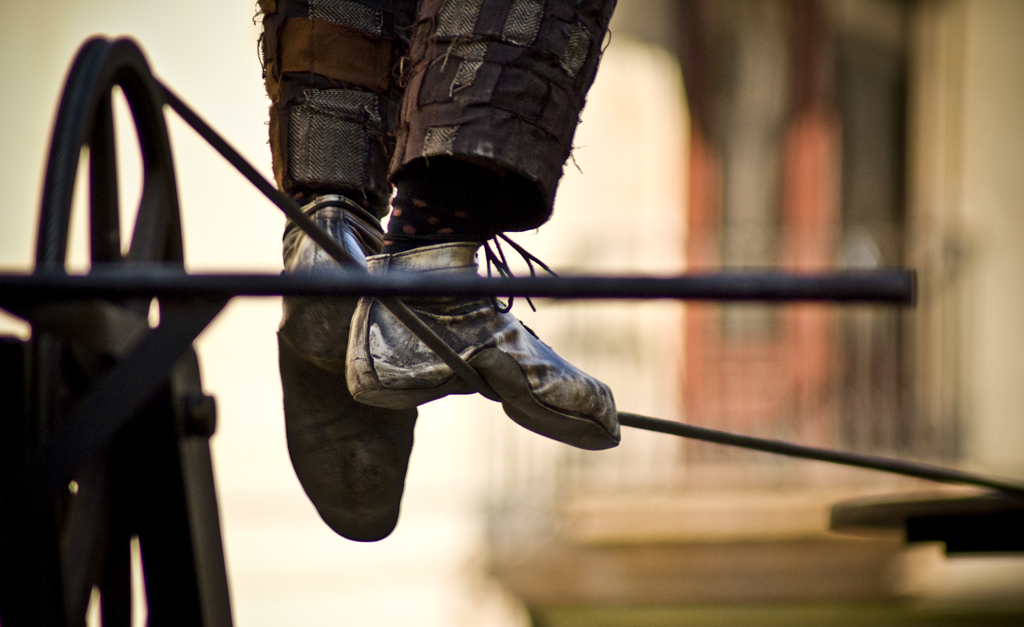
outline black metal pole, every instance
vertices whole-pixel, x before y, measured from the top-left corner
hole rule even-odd
[[[796,301],[906,305],[913,304],[915,279],[913,271],[899,269],[876,271],[828,273],[812,275],[769,271],[730,272],[661,277],[613,277],[579,276],[502,278],[487,278],[471,275],[436,277],[411,274],[368,275],[362,272],[298,275],[221,274],[193,275],[167,269],[119,267],[108,272],[96,267],[89,275],[70,276],[62,273],[25,275],[0,274],[0,303],[91,298],[173,297],[294,296],[322,297],[327,296],[418,297],[429,296],[524,296],[560,299],[666,299],[780,303]]]

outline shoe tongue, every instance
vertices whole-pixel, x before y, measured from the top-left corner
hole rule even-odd
[[[480,244],[473,242],[456,242],[426,246],[392,254],[372,256],[367,260],[370,273],[377,274],[388,272],[471,272],[476,273],[478,267],[476,253]]]

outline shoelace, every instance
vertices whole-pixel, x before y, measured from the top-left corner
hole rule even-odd
[[[487,268],[487,277],[492,278],[494,269],[502,278],[512,278],[516,277],[509,266],[501,244],[502,239],[509,245],[523,258],[529,268],[531,277],[537,277],[535,264],[554,277],[558,276],[550,267],[534,255],[502,233],[498,233],[489,239],[482,242]],[[420,242],[424,244],[449,242],[468,241],[457,235],[447,236],[388,233],[384,235],[385,240]],[[490,299],[497,313],[507,313],[511,310],[514,300],[513,296],[508,296],[508,303],[504,304],[493,295]],[[537,310],[530,298],[525,298],[533,311]],[[489,243],[494,242],[494,249]]]
[[[487,274],[488,278],[492,277],[492,267],[497,270],[500,277],[514,278],[501,245],[502,239],[521,255],[529,268],[531,277],[536,277],[535,263],[553,277],[559,276],[543,262],[520,245],[516,243],[504,234],[498,233],[490,241],[494,242],[497,254],[492,249],[488,241],[482,242],[487,266]],[[513,308],[514,296],[508,296],[508,304],[503,304],[495,296],[490,297],[493,306],[498,313],[507,313]],[[536,312],[536,308],[529,297],[525,297],[532,310]]]

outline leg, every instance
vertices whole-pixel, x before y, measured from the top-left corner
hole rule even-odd
[[[412,37],[407,94],[402,103],[391,170],[399,192],[395,205],[403,212],[389,229],[389,239],[401,238],[407,221],[425,222],[416,195],[431,195],[438,205],[456,205],[460,213],[468,213],[467,234],[488,237],[504,231],[518,231],[536,228],[549,218],[555,194],[589,87],[593,82],[615,0],[427,0],[418,14]],[[436,235],[427,224],[415,224],[416,234]]]
[[[547,220],[585,96],[594,78],[614,0],[427,0],[420,10],[412,34],[408,86],[401,107],[391,171],[398,190],[382,256],[370,258],[370,271],[476,272],[475,252],[485,240],[505,231],[535,228]],[[421,299],[407,303],[483,375],[500,396],[507,414],[523,426],[554,439],[588,449],[608,448],[619,443],[617,416],[609,388],[566,363],[509,314],[497,311],[488,300]],[[349,347],[348,385],[357,400],[384,407],[412,407],[447,394],[471,391],[372,299],[362,299],[355,315]]]
[[[396,70],[407,50],[407,32],[413,18],[416,0],[260,0],[264,29],[262,43],[267,90],[271,99],[270,138],[275,176],[280,187],[305,203],[304,210],[359,258],[379,252],[383,241],[379,218],[386,214],[393,187],[386,178],[394,143],[390,132],[401,93]],[[416,418],[415,408],[392,410],[355,403],[345,384],[346,347],[355,300],[285,298],[279,346],[288,449],[298,478],[323,519],[339,534],[355,540],[372,541],[388,536],[397,522]],[[339,267],[298,229],[288,223],[284,239],[284,265],[287,273],[340,271]]]

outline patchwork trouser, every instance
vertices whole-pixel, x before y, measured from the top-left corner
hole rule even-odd
[[[348,193],[383,217],[392,193],[391,185],[412,162],[446,156],[526,178],[538,187],[536,206],[522,207],[502,230],[532,229],[547,220],[587,91],[593,81],[615,0],[264,0],[260,0],[264,29],[262,47],[267,91],[271,101],[270,138],[275,176],[280,187],[291,194]]]

